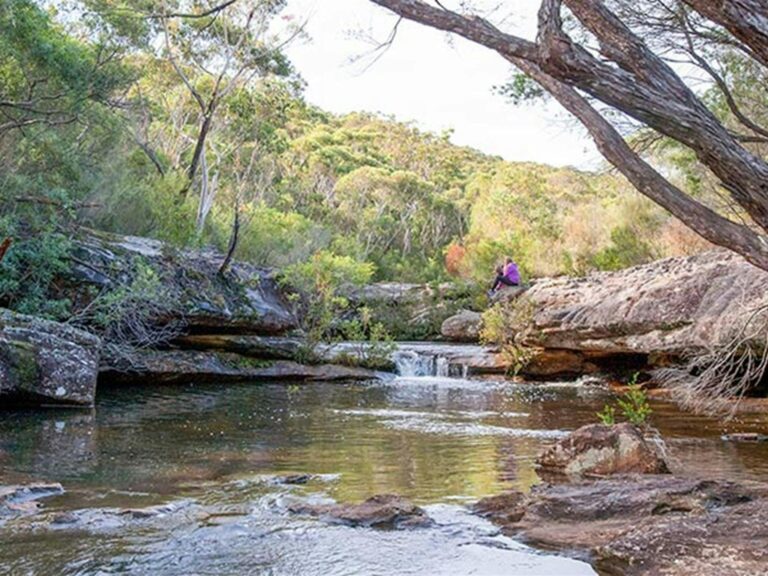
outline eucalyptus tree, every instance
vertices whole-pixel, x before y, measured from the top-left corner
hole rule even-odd
[[[160,156],[150,143],[152,127],[152,108],[163,107],[164,123],[157,129],[171,135],[164,138],[172,169],[183,172],[185,179],[179,190],[182,201],[195,186],[199,193],[196,226],[199,235],[202,231],[218,190],[228,175],[224,172],[237,164],[232,155],[246,143],[232,140],[241,131],[229,129],[238,121],[225,113],[227,102],[235,98],[238,91],[253,90],[258,81],[272,76],[295,77],[294,70],[283,51],[284,46],[302,32],[299,26],[284,25],[277,31],[273,25],[276,17],[285,6],[285,0],[80,0],[81,11],[94,20],[93,28],[102,27],[131,47],[137,64],[150,67],[152,71],[131,93],[132,109],[138,127],[136,140],[161,174],[165,171]],[[170,72],[186,93],[186,97],[181,97],[175,86],[167,82]],[[147,80],[160,78],[165,92],[161,93]],[[221,135],[212,143],[212,135],[217,132]]]
[[[768,141],[763,110],[755,114],[734,89],[724,67],[748,69],[762,78],[768,65],[768,5],[760,0],[638,0],[632,3],[621,0],[542,0],[539,4],[536,38],[527,39],[505,31],[502,23],[494,23],[464,1],[451,10],[446,1],[396,0],[370,0],[403,18],[458,35],[496,52],[536,84],[538,90],[521,81],[516,87],[523,96],[546,91],[585,126],[601,152],[639,191],[663,207],[708,241],[739,253],[756,266],[768,270],[768,167],[761,149]],[[690,151],[739,210],[737,217],[725,216],[672,182],[628,143],[615,120],[616,116],[630,119],[636,127],[650,129]],[[697,66],[710,81],[728,109],[728,118],[723,117],[685,72],[686,65]]]

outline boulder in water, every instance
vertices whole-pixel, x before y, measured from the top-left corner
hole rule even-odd
[[[480,313],[468,310],[461,310],[459,313],[448,318],[441,324],[441,334],[446,340],[458,342],[478,342],[482,325],[482,316]]]
[[[96,388],[101,342],[98,337],[67,325],[0,309],[0,394],[15,402],[35,404],[68,404],[93,405]]]
[[[496,524],[504,526],[520,521],[525,514],[526,497],[523,493],[516,491],[510,491],[501,494],[484,498],[477,502],[473,507],[473,511],[481,516],[490,520]]]
[[[536,461],[541,472],[561,474],[572,476],[624,474],[631,473],[656,474],[668,473],[669,469],[661,454],[659,440],[648,440],[639,428],[628,423],[609,426],[600,424],[588,425],[578,429],[540,454]]]
[[[327,504],[323,505],[303,504],[291,505],[289,511],[300,514],[305,514],[352,526],[401,528],[406,527],[421,527],[430,525],[432,521],[423,509],[398,495],[385,494],[374,496],[358,504]]]

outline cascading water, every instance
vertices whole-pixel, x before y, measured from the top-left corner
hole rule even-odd
[[[426,355],[413,350],[398,350],[393,353],[392,358],[396,367],[397,374],[401,376],[413,377],[424,376],[431,376],[436,375],[436,362],[434,356]]]
[[[421,377],[466,378],[472,373],[493,370],[497,365],[497,354],[494,350],[477,345],[455,344],[436,342],[400,342],[391,354],[390,358],[396,369],[397,375],[405,377]],[[351,358],[363,361],[371,354],[370,344],[363,342],[340,342],[317,349],[318,354],[328,362],[339,362],[342,356],[347,360]]]
[[[437,350],[428,348],[422,349],[407,348],[403,347],[393,353],[392,357],[398,376],[411,377],[423,377],[427,376],[440,377],[466,377],[468,370],[467,365],[452,362],[450,357],[442,354]]]

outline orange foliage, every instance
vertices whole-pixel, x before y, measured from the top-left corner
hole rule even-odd
[[[445,266],[448,273],[452,276],[460,276],[462,262],[466,254],[466,250],[463,246],[453,243],[446,248],[445,255]]]
[[[4,257],[6,252],[10,246],[12,242],[12,238],[5,238],[1,244],[0,242],[0,261],[2,261],[3,257]]]

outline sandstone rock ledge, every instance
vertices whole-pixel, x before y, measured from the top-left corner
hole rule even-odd
[[[587,553],[600,573],[629,576],[642,575],[687,576],[748,576],[768,573],[768,484],[742,486],[728,482],[685,479],[669,476],[648,475],[620,477],[592,482],[560,485],[545,484],[535,487],[529,496],[514,492],[484,499],[475,505],[475,511],[502,527],[504,533],[517,537],[530,544],[548,549]]]
[[[533,359],[521,372],[526,375],[545,376],[621,371],[625,372],[677,364],[688,355],[704,351],[727,340],[750,316],[753,311],[768,304],[768,273],[753,266],[737,255],[723,250],[714,250],[689,257],[670,258],[615,272],[594,273],[584,278],[559,277],[539,279],[529,289],[513,289],[496,299],[509,309],[511,338],[519,345],[530,348]],[[476,316],[471,323],[467,317],[457,316],[446,321],[446,338],[470,341],[476,338]]]
[[[542,484],[534,487],[528,495],[514,491],[483,499],[474,506],[474,511],[499,525],[506,534],[515,536],[530,544],[545,548],[586,554],[601,574],[621,575],[710,576],[743,576],[768,573],[768,484],[756,483],[741,485],[726,481],[683,478],[657,472],[667,472],[667,466],[659,452],[656,442],[648,440],[641,429],[626,423],[612,426],[597,425],[581,427],[538,456],[537,462],[542,469],[583,474],[601,474],[611,478],[589,481],[578,480],[570,483]]]
[[[380,373],[367,369],[329,364],[317,365],[304,365],[293,361],[279,360],[273,361],[248,358],[235,354],[221,352],[177,350],[164,351],[146,350],[133,350],[126,356],[114,356],[103,358],[99,376],[104,383],[139,383],[160,384],[198,382],[237,382],[259,380],[304,381],[361,380],[379,379],[385,376]]]
[[[297,322],[274,276],[274,271],[242,262],[234,262],[224,278],[216,273],[224,256],[212,250],[176,250],[169,245],[155,239],[118,235],[92,230],[76,240],[75,261],[69,280],[74,301],[83,306],[89,300],[86,288],[91,287],[109,290],[134,277],[140,268],[149,268],[162,283],[166,291],[165,298],[169,307],[164,318],[157,318],[159,322],[182,320],[187,330],[196,333],[239,333],[263,335],[279,335],[296,328]]]
[[[670,258],[616,272],[597,273],[584,278],[557,278],[541,280],[519,297],[518,301],[533,311],[528,324],[521,327],[525,343],[545,349],[558,349],[590,353],[594,355],[647,355],[652,360],[673,357],[702,350],[723,340],[734,327],[745,321],[751,311],[768,303],[768,273],[757,268],[731,252],[716,250],[684,258]]]

